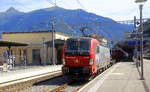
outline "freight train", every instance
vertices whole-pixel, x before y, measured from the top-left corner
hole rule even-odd
[[[110,49],[108,47],[101,45],[101,43],[97,40],[93,38],[87,37],[80,37],[78,38],[70,38],[65,42],[63,54],[63,60],[64,64],[62,68],[62,70],[63,74],[67,76],[72,79],[89,79],[93,77],[94,76],[96,76],[101,69],[104,69],[109,66],[112,62],[110,60]]]

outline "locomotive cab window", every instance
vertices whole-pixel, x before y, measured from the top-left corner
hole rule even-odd
[[[65,51],[65,55],[68,56],[89,56],[90,54],[90,52],[91,40],[87,39],[68,39],[67,42],[67,46],[65,47],[67,47]]]

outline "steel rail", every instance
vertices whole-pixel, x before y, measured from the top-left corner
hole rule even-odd
[[[54,72],[50,72],[37,75],[28,77],[15,80],[6,82],[5,83],[1,83],[0,86],[0,92],[18,92],[29,88],[33,87],[33,84],[46,80],[52,78],[57,77],[62,75],[62,72],[60,71],[56,71]]]

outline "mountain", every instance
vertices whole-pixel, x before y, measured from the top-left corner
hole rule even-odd
[[[21,12],[12,7],[11,8],[6,11],[7,12],[0,13],[0,32],[13,32],[32,31],[40,31],[51,30],[52,28],[52,24],[54,24],[54,27],[56,31],[62,32],[64,33],[78,36],[81,35],[80,29],[83,27],[85,27],[88,29],[84,31],[86,34],[95,33],[99,35],[103,36],[111,40],[119,40],[123,38],[123,33],[132,31],[132,26],[130,25],[120,24],[109,18],[104,17],[96,15],[97,14],[90,13],[80,9],[74,10],[70,10],[58,7],[54,7],[43,9],[41,9],[33,11],[26,13]]]
[[[0,18],[4,18],[18,15],[23,14],[23,12],[21,12],[12,7],[11,7],[5,12],[0,13]]]

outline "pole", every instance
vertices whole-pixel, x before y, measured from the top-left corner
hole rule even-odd
[[[140,29],[141,33],[140,42],[140,48],[141,52],[140,56],[141,62],[141,80],[144,80],[143,74],[144,76],[143,69],[143,26],[142,15],[143,5],[141,5],[139,6],[140,14]]]
[[[7,62],[9,66],[9,70],[11,70],[12,66],[11,57],[11,46],[9,46],[8,49],[9,49],[8,54],[8,62]]]
[[[52,23],[52,61],[54,66],[55,64],[55,37],[54,39],[55,35],[54,33],[55,33],[54,27],[54,23]]]
[[[138,31],[137,33],[136,22],[136,16],[134,16],[134,26],[135,38],[135,46],[134,57],[134,61],[136,64],[137,67],[139,65],[138,56],[138,33],[137,35]]]
[[[136,16],[134,16],[134,30],[136,33]]]
[[[45,67],[46,63],[46,54],[45,50],[46,52],[45,47],[45,37],[41,38],[43,39],[43,64]]]

